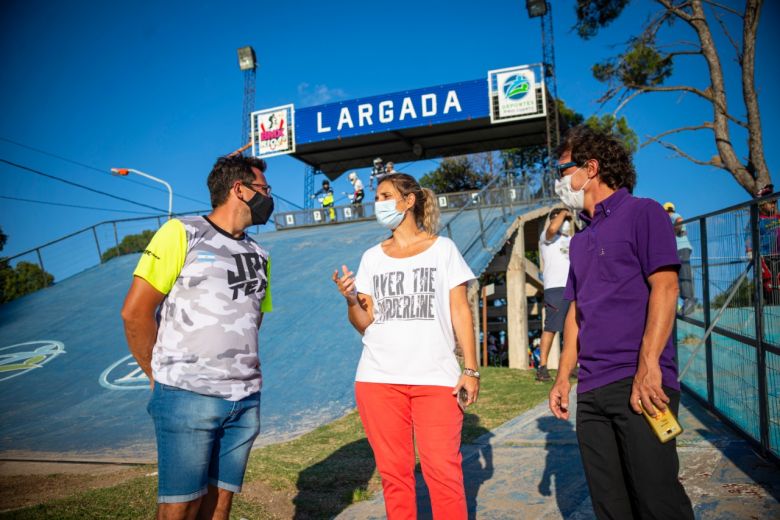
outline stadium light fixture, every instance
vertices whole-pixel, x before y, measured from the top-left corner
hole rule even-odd
[[[160,183],[164,185],[167,188],[169,196],[168,203],[168,219],[170,219],[172,215],[172,199],[173,195],[172,188],[169,183],[163,180],[138,170],[130,168],[111,168],[111,171],[116,174],[122,176],[128,176],[130,172]]]
[[[238,49],[237,50],[239,66],[240,70],[245,71],[249,70],[253,70],[257,68],[256,57],[255,52],[251,46],[245,46]]]
[[[542,17],[547,13],[547,0],[526,0],[526,7],[528,12],[529,18]]]

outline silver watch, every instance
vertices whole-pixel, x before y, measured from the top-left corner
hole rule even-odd
[[[480,375],[479,371],[468,368],[463,369],[463,374],[467,376],[473,377],[477,379],[480,379]]]

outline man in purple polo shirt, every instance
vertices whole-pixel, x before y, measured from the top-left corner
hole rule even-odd
[[[564,327],[564,345],[557,377],[550,394],[550,409],[557,418],[568,419],[569,375],[579,360],[576,431],[594,509],[598,518],[622,519],[627,518],[693,519],[692,505],[678,479],[679,464],[674,440],[661,444],[641,414],[640,400],[652,415],[668,406],[677,414],[680,396],[674,348],[670,337],[677,304],[679,263],[673,227],[664,209],[655,201],[632,196],[636,175],[629,152],[616,137],[582,126],[571,129],[558,149],[560,180],[556,181],[556,192],[564,203],[579,213],[588,226],[570,241],[570,269],[564,297],[571,301]]]

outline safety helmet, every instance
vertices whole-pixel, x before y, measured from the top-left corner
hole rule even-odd
[[[667,212],[670,211],[676,211],[674,204],[671,202],[665,202],[663,205],[663,207]]]

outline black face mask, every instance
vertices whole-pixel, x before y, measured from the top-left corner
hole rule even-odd
[[[259,192],[255,192],[255,195],[248,201],[243,201],[249,206],[252,219],[252,225],[262,225],[266,224],[274,210],[274,202],[272,198],[263,196]]]

